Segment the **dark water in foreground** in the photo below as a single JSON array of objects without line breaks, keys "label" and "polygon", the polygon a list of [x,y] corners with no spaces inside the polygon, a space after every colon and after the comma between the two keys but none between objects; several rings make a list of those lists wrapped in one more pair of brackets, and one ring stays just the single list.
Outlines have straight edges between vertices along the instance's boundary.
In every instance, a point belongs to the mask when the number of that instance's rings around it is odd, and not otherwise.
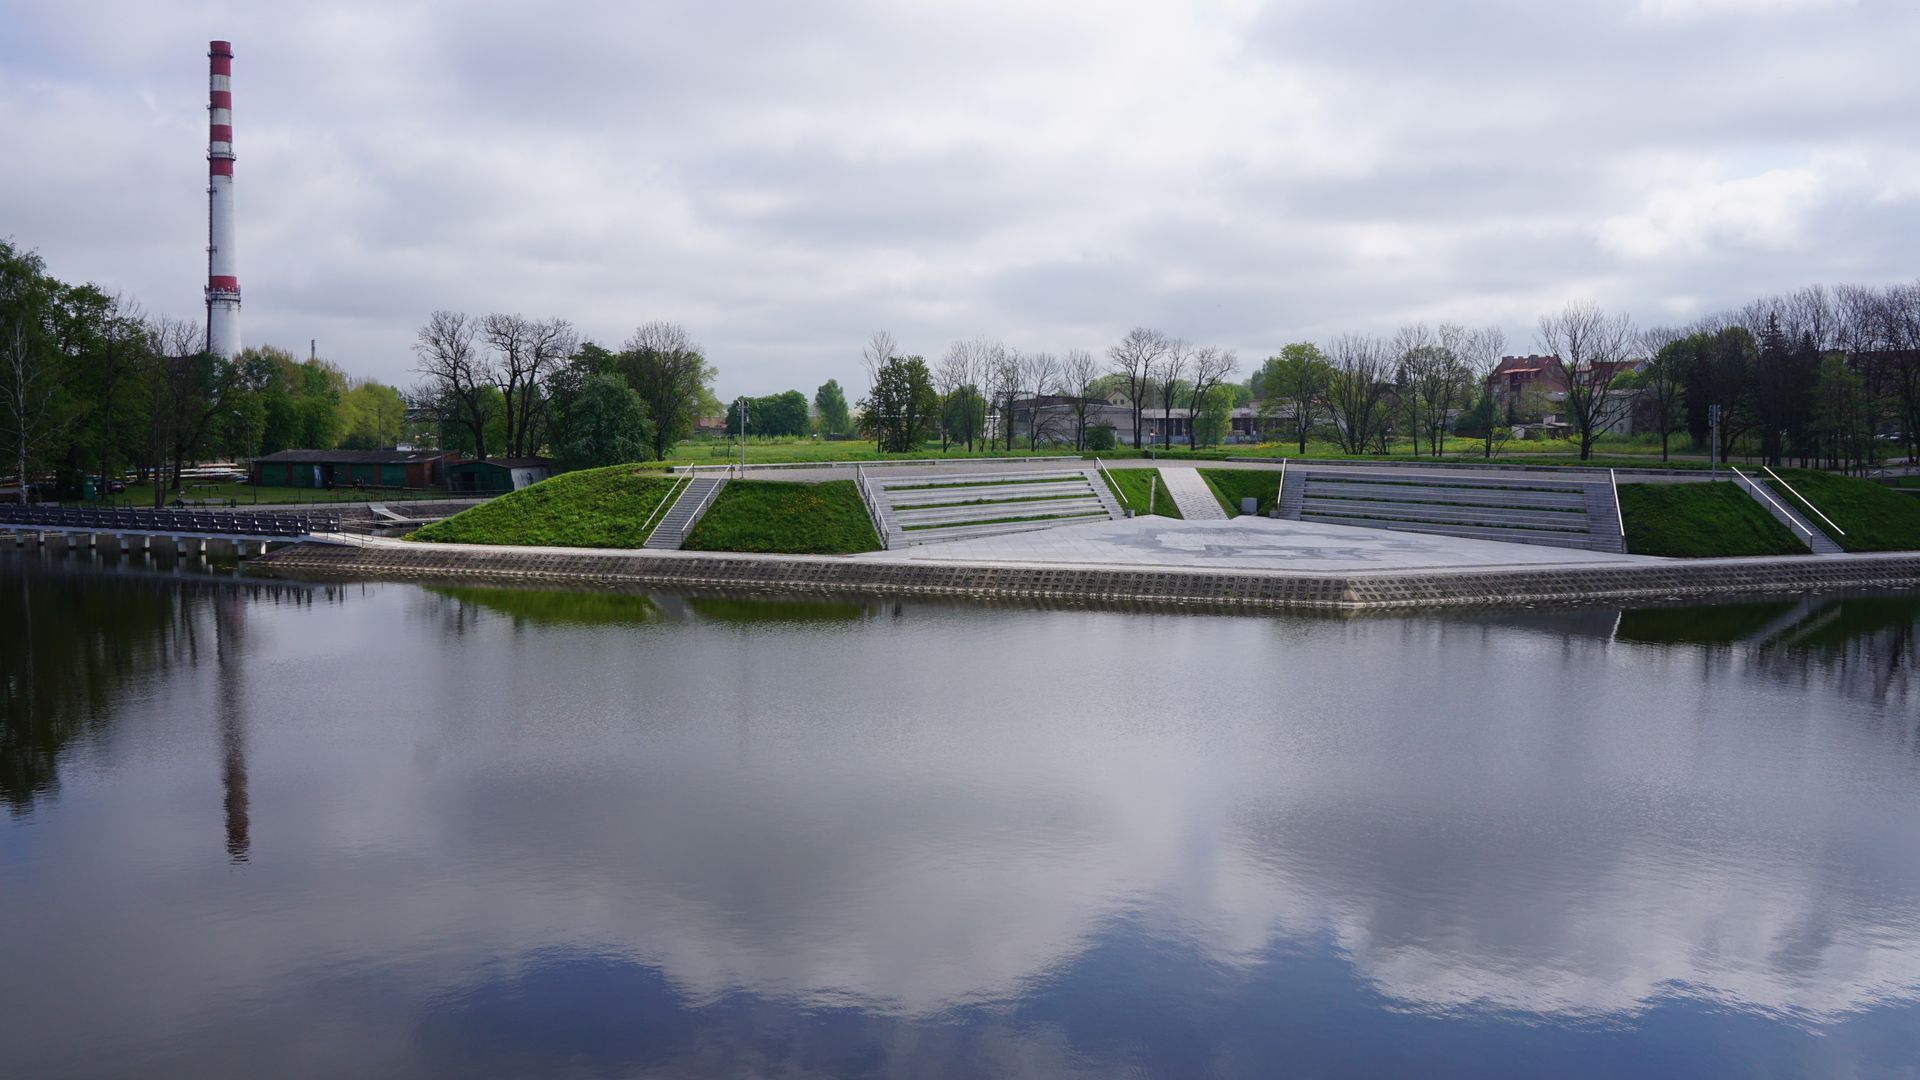
[{"label": "dark water in foreground", "polygon": [[232,581],[4,554],[0,569],[0,1074],[13,1076],[1020,1075],[1915,1075],[1920,1046],[1920,599],[1867,597],[1682,609],[1333,619],[995,608],[895,602],[811,603]]}]

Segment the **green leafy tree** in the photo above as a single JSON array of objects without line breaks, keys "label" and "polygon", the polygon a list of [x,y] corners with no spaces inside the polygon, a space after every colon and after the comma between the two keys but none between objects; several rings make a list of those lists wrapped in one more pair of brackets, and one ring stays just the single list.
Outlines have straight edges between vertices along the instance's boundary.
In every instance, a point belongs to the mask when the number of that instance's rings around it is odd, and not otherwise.
[{"label": "green leafy tree", "polygon": [[1278,355],[1268,358],[1254,377],[1254,393],[1262,402],[1263,418],[1283,422],[1295,437],[1299,452],[1305,454],[1308,439],[1333,379],[1334,371],[1319,347],[1311,343],[1294,343],[1284,347]]},{"label": "green leafy tree", "polygon": [[918,356],[891,356],[877,365],[872,394],[861,402],[863,423],[876,440],[877,448],[884,453],[906,453],[915,449],[926,440],[939,407],[939,397],[924,359]]},{"label": "green leafy tree", "polygon": [[814,407],[818,414],[821,433],[831,435],[846,435],[852,432],[850,409],[843,389],[835,379],[830,379],[817,388],[814,398]]},{"label": "green leafy tree", "polygon": [[654,322],[640,326],[615,358],[614,365],[640,397],[648,420],[651,457],[665,459],[673,446],[691,434],[696,419],[713,407],[710,385],[716,373],[684,329],[672,323]]},{"label": "green leafy tree", "polygon": [[616,373],[589,374],[576,394],[569,396],[564,415],[557,417],[555,431],[563,440],[554,446],[558,462],[563,469],[584,469],[648,459],[651,449],[649,424],[641,397]]}]

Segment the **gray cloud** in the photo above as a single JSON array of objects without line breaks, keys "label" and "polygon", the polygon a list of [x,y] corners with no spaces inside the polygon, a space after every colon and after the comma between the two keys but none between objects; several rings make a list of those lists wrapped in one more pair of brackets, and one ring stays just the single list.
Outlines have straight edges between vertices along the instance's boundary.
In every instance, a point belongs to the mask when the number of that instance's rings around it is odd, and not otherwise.
[{"label": "gray cloud", "polygon": [[288,10],[111,2],[80,9],[0,1],[0,125],[19,152],[0,162],[0,231],[42,252],[56,273],[131,291],[156,310],[193,314],[203,272],[204,41],[234,39],[245,336],[295,346],[312,337],[349,371],[407,383],[411,332],[434,306],[559,314],[608,342],[653,317],[683,321],[713,353],[725,392],[767,392],[855,374],[858,345],[877,326],[931,356],[953,338],[987,332],[1032,349],[1100,348],[1139,322],[1260,356],[1290,340],[1440,316],[1504,324],[1519,349],[1537,312],[1579,294],[1650,321],[1679,320],[1812,280],[1905,280],[1920,189],[1906,114],[1920,81],[1904,52],[1920,32],[1920,10],[1877,0],[1650,0],[1546,5],[1500,0],[1443,5],[1230,0],[1202,5],[988,4],[662,5],[355,4]]}]

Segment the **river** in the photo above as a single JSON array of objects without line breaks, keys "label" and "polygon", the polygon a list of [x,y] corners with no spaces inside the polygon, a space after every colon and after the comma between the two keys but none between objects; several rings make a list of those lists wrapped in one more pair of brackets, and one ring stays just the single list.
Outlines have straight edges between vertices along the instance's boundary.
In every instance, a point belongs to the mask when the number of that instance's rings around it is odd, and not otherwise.
[{"label": "river", "polygon": [[558,1075],[999,1076],[1912,1076],[1920,1043],[1920,597],[1853,595],[1692,607],[1326,617],[1181,613],[842,599],[800,601],[259,580],[144,563],[9,550],[0,561],[0,1073],[22,1076]]}]

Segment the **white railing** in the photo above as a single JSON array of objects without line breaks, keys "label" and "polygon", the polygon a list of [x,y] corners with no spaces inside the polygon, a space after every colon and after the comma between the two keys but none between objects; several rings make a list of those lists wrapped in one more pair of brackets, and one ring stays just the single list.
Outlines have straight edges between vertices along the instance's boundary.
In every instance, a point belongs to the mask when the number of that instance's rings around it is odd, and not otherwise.
[{"label": "white railing", "polygon": [[1275,516],[1280,517],[1284,516],[1283,502],[1288,464],[1288,459],[1283,457],[1281,461],[1281,473],[1276,495]]},{"label": "white railing", "polygon": [[1108,485],[1117,505],[1121,506],[1124,513],[1125,507],[1124,498],[1116,481],[1105,467],[1102,460],[1096,455],[1096,466],[1103,479]]},{"label": "white railing", "polygon": [[1746,484],[1751,492],[1757,494],[1778,511],[1781,517],[1811,537],[1814,532],[1799,517],[1780,504],[1772,495],[1736,467],[1730,466],[1731,470],[1738,479]]},{"label": "white railing", "polygon": [[1763,467],[1767,474],[1815,514],[1841,537],[1846,535],[1843,530],[1813,504],[1768,466]]},{"label": "white railing", "polygon": [[1616,518],[1619,534],[1624,539],[1625,533],[1623,512],[1620,505],[1617,482],[1614,469],[1609,468],[1609,481],[1616,513]]},{"label": "white railing", "polygon": [[856,486],[883,549],[890,549],[890,534],[871,491],[870,483],[864,475],[863,465],[856,463]]},{"label": "white railing", "polygon": [[643,524],[642,531],[643,539],[650,536],[657,519],[662,518],[667,509],[691,483],[693,474],[689,473],[683,476],[676,477]]},{"label": "white railing", "polygon": [[[727,478],[723,475],[715,481],[713,485],[703,496],[700,501],[679,528],[679,537],[683,540],[704,513],[708,505],[714,500]],[[727,466],[729,472],[732,466]]]}]

